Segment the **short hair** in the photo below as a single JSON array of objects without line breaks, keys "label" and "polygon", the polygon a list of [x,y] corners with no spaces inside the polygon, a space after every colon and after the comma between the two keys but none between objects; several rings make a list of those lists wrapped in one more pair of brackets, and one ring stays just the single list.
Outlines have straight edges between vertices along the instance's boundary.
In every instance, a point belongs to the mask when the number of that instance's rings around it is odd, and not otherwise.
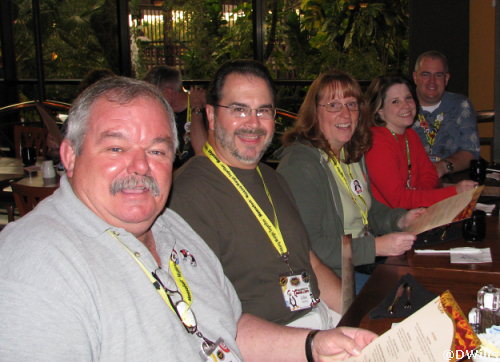
[{"label": "short hair", "polygon": [[415,90],[411,82],[406,77],[395,75],[391,75],[387,76],[380,76],[373,79],[366,92],[366,100],[369,105],[369,114],[374,125],[379,126],[385,126],[386,122],[381,118],[378,112],[383,107],[389,88],[396,84],[403,84],[407,86],[415,102],[417,103],[417,97],[415,93]]},{"label": "short hair", "polygon": [[[171,88],[179,91],[182,83],[182,77],[180,71],[176,68],[170,66],[164,65],[160,65],[152,68],[147,72],[143,79],[143,80],[156,86],[161,90],[165,88]],[[175,84],[175,87],[172,87],[172,84]]]},{"label": "short hair", "polygon": [[80,155],[84,138],[88,130],[88,125],[92,108],[95,103],[103,97],[108,101],[117,103],[121,105],[127,104],[137,98],[144,97],[156,100],[163,106],[169,118],[169,123],[170,127],[174,153],[178,146],[177,131],[175,124],[175,117],[171,107],[162,95],[159,89],[143,81],[125,77],[117,76],[103,79],[92,85],[83,91],[74,101],[69,112],[67,121],[68,125],[66,138],[70,141],[76,155]]},{"label": "short hair", "polygon": [[238,60],[234,60],[224,63],[217,71],[207,90],[207,104],[214,106],[218,105],[222,96],[222,91],[227,77],[232,74],[252,75],[262,79],[266,82],[272,95],[273,104],[275,104],[275,89],[273,80],[266,66],[255,60],[250,60],[240,59]]},{"label": "short hair", "polygon": [[418,72],[418,71],[420,67],[420,63],[424,58],[439,59],[443,64],[445,72],[447,73],[449,72],[449,68],[448,59],[444,54],[438,51],[434,50],[430,50],[423,53],[418,56],[415,62],[414,72]]},{"label": "short hair", "polygon": [[298,118],[293,127],[284,134],[283,139],[283,145],[289,145],[296,141],[311,145],[322,150],[330,156],[334,156],[330,146],[326,138],[321,131],[317,114],[318,104],[321,98],[327,91],[333,95],[340,94],[344,97],[355,97],[360,107],[358,124],[351,139],[344,145],[344,153],[345,157],[344,162],[349,163],[358,162],[364,154],[371,146],[371,135],[367,118],[367,109],[360,85],[352,76],[345,72],[338,70],[332,70],[321,74],[315,80],[310,87],[300,108]]}]

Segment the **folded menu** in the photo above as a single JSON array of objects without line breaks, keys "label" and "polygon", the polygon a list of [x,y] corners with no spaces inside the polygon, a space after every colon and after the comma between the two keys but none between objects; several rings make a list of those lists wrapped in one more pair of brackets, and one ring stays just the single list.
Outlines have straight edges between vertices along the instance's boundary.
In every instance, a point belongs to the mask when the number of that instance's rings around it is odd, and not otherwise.
[{"label": "folded menu", "polygon": [[364,348],[360,356],[350,358],[349,361],[370,362],[401,361],[424,361],[428,362],[439,361],[455,361],[472,354],[472,351],[479,347],[480,341],[472,329],[457,303],[449,291],[445,291],[426,305],[373,341]]},{"label": "folded menu", "polygon": [[484,186],[480,186],[473,189],[458,194],[443,200],[427,208],[425,213],[421,215],[409,226],[404,230],[412,233],[419,234],[437,227],[459,221],[470,217],[480,195],[484,188]]}]

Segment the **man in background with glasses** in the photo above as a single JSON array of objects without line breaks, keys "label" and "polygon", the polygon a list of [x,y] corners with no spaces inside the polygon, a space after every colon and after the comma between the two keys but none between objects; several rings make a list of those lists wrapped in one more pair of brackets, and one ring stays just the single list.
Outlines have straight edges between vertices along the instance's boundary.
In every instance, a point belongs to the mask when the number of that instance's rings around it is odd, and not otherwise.
[{"label": "man in background with glasses", "polygon": [[[276,357],[269,356],[270,361],[285,356],[296,357],[300,348],[304,349],[304,338],[310,355],[313,332],[298,328],[285,328],[280,333],[276,324],[307,328],[329,330],[319,334],[316,338],[326,342],[340,331],[331,329],[338,323],[339,315],[331,309],[340,311],[340,279],[313,254],[304,226],[285,181],[271,168],[260,161],[274,134],[275,102],[274,87],[267,68],[258,62],[248,60],[235,60],[224,64],[217,72],[207,92],[207,116],[209,124],[209,138],[204,147],[204,156],[194,157],[176,172],[170,207],[181,215],[208,244],[219,258],[226,274],[233,284],[242,303],[243,312],[238,331],[251,330],[267,337],[269,346],[281,339],[288,347],[276,351]],[[248,344],[238,336],[238,343],[244,355],[252,355],[254,346]],[[261,318],[271,322],[263,325],[254,322]]]},{"label": "man in background with glasses", "polygon": [[416,91],[419,103],[419,111],[413,127],[421,139],[428,155],[435,166],[439,177],[448,174],[468,169],[471,160],[479,158],[479,138],[475,111],[470,101],[465,96],[445,91],[450,77],[447,56],[437,51],[428,51],[423,53],[417,58],[413,75],[413,79],[416,85]]}]

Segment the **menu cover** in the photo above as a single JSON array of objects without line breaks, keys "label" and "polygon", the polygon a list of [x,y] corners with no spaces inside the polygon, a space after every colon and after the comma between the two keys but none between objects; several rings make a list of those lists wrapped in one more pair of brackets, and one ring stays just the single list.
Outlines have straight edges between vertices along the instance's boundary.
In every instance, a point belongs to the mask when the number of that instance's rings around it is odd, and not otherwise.
[{"label": "menu cover", "polygon": [[450,292],[445,292],[377,338],[364,348],[360,356],[348,358],[349,361],[370,362],[405,361],[423,361],[427,362],[440,361],[456,361],[472,355],[472,351],[479,347],[480,341],[472,329],[463,313]]},{"label": "menu cover", "polygon": [[419,234],[428,230],[462,220],[471,216],[479,197],[485,186],[480,186],[473,189],[458,194],[443,200],[427,208],[425,213],[421,215],[410,225],[405,230],[405,231]]}]

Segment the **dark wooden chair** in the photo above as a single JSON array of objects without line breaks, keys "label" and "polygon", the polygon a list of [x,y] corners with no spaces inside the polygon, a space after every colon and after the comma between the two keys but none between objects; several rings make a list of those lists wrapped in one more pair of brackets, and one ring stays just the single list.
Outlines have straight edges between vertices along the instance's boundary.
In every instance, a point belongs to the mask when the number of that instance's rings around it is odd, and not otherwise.
[{"label": "dark wooden chair", "polygon": [[37,127],[15,125],[14,128],[14,136],[15,158],[21,158],[21,150],[23,146],[26,146],[35,148],[37,156],[45,156],[47,151],[47,131],[45,128]]},{"label": "dark wooden chair", "polygon": [[32,210],[40,201],[49,196],[59,187],[57,186],[52,186],[38,187],[23,185],[16,182],[12,182],[11,184],[14,200],[19,213],[19,216],[23,216]]},{"label": "dark wooden chair", "polygon": [[342,282],[341,292],[342,310],[342,314],[345,314],[354,300],[355,296],[355,285],[354,266],[352,260],[352,234],[348,234],[343,236],[342,241],[342,246],[341,250],[342,256],[341,262],[342,274],[341,282]]}]

